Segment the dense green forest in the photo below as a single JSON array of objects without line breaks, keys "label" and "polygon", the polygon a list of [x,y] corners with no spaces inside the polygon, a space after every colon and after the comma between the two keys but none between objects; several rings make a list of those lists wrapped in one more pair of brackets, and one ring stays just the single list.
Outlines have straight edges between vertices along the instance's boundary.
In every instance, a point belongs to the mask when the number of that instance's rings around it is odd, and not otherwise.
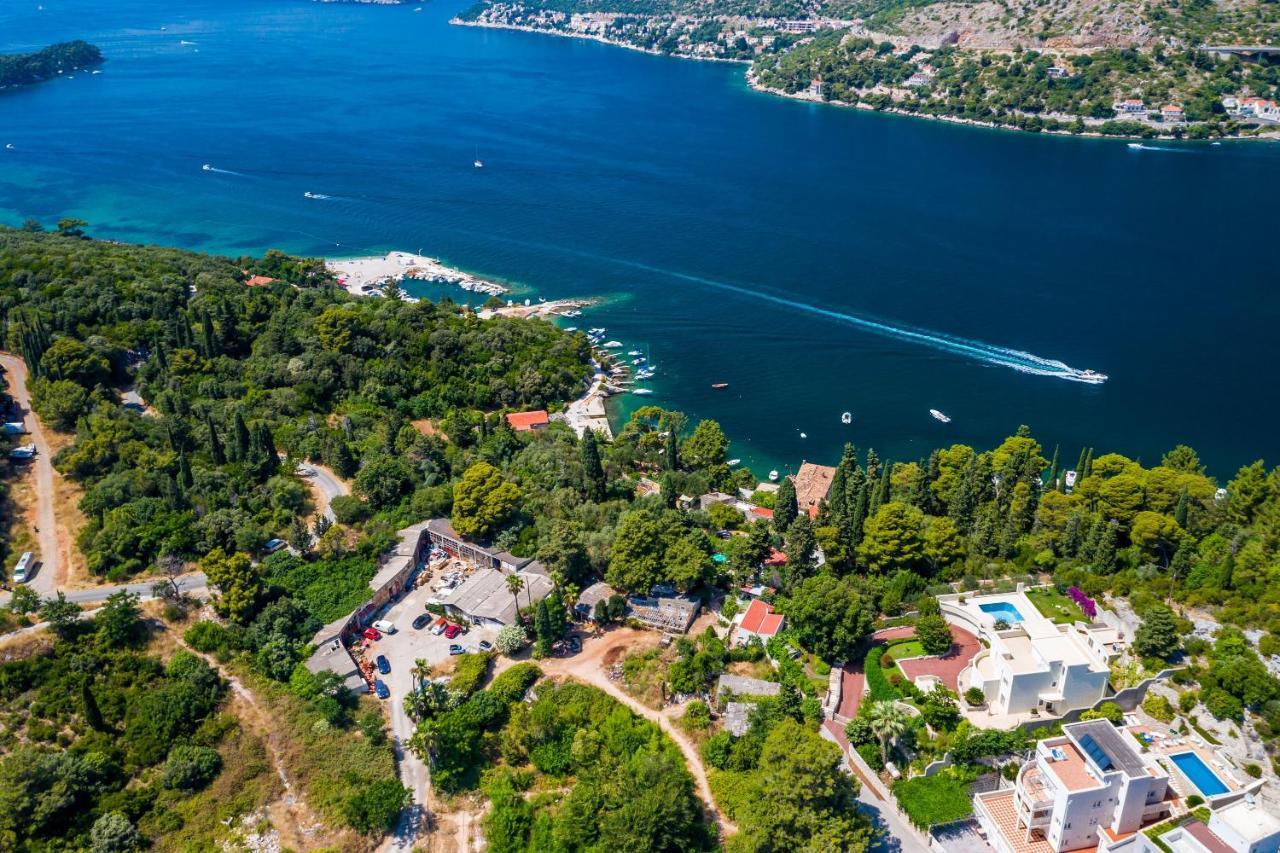
[{"label": "dense green forest", "polygon": [[0,55],[0,89],[12,86],[28,85],[52,79],[65,72],[80,70],[100,64],[104,59],[98,47],[81,40],[55,44],[33,53]]}]

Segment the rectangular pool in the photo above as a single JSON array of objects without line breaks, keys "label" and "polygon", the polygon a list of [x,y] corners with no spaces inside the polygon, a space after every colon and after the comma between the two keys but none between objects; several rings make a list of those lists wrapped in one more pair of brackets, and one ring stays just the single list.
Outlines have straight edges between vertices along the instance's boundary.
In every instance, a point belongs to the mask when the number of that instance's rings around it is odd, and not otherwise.
[{"label": "rectangular pool", "polygon": [[1185,752],[1169,756],[1171,760],[1199,791],[1201,795],[1207,798],[1228,792],[1229,788],[1204,761],[1196,752]]},{"label": "rectangular pool", "polygon": [[998,620],[1002,620],[1011,625],[1023,621],[1023,618],[1019,611],[1010,602],[997,602],[993,603],[983,603],[979,604],[980,610],[992,616]]}]

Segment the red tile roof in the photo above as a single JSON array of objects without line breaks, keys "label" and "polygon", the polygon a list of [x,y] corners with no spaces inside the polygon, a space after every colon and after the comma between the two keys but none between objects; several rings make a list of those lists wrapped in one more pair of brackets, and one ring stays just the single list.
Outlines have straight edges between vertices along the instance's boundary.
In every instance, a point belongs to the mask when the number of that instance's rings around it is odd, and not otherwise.
[{"label": "red tile roof", "polygon": [[270,277],[259,275],[254,275],[248,279],[245,283],[247,286],[252,287],[268,285],[273,283],[277,280]]},{"label": "red tile roof", "polygon": [[506,418],[511,427],[516,431],[527,431],[538,427],[547,425],[549,421],[548,414],[545,410],[537,410],[528,412],[506,414]]},{"label": "red tile roof", "polygon": [[764,566],[779,566],[784,565],[787,561],[787,555],[783,552],[771,548],[769,556],[764,561]]},{"label": "red tile roof", "polygon": [[740,626],[742,630],[765,637],[771,637],[775,635],[781,630],[784,618],[782,614],[775,613],[769,604],[760,600],[754,600],[745,613]]},{"label": "red tile roof", "polygon": [[755,506],[750,511],[752,515],[765,519],[772,519],[774,516],[774,511],[768,508]]}]

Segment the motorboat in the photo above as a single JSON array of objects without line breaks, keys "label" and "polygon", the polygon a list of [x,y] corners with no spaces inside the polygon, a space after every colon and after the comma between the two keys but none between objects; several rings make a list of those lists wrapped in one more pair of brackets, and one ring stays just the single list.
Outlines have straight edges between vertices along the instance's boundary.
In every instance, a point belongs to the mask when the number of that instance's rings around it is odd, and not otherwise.
[{"label": "motorboat", "polygon": [[739,458],[728,459],[726,464],[730,466],[735,466],[741,463],[741,459]]},{"label": "motorboat", "polygon": [[1093,384],[1101,384],[1107,381],[1109,377],[1105,374],[1088,369],[1080,372],[1078,377],[1081,381]]},{"label": "motorboat", "polygon": [[644,354],[642,351],[633,349],[627,352],[627,355],[632,357],[639,356]]},{"label": "motorboat", "polygon": [[712,383],[711,386],[712,389],[720,390],[728,387],[728,383],[724,382],[717,383]]},{"label": "motorboat", "polygon": [[935,419],[943,423],[950,423],[952,419],[947,415],[936,409],[930,409],[929,412]]},{"label": "motorboat", "polygon": [[850,424],[852,420],[852,416],[850,412],[847,411],[842,413],[841,418],[842,424]]},{"label": "motorboat", "polygon": [[643,388],[633,389],[632,393],[638,395],[649,395],[653,393],[652,389]]},{"label": "motorboat", "polygon": [[607,342],[603,345],[606,348],[615,349],[620,349],[623,345],[621,342],[614,340]]},{"label": "motorboat", "polygon": [[772,482],[776,482],[779,478],[779,472],[775,469],[768,472],[768,479]]}]

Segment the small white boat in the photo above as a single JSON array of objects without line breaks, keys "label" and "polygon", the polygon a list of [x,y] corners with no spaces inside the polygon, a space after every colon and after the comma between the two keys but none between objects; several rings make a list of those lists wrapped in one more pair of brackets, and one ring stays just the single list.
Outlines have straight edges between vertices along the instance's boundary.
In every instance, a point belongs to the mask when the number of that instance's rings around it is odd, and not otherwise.
[{"label": "small white boat", "polygon": [[852,420],[852,416],[851,413],[846,411],[841,416],[841,422],[844,424],[850,424]]},{"label": "small white boat", "polygon": [[949,423],[952,419],[947,415],[936,409],[930,409],[929,412],[935,419],[943,423]]},{"label": "small white boat", "polygon": [[639,365],[643,363],[646,359],[643,357],[639,357],[632,360],[632,365]]},{"label": "small white boat", "polygon": [[202,170],[207,171],[212,171],[213,167],[209,164],[207,163],[202,165]]},{"label": "small white boat", "polygon": [[799,438],[805,439],[807,438],[807,434],[803,432],[800,432],[799,436],[801,437]]},{"label": "small white boat", "polygon": [[483,162],[478,158],[473,161],[474,168],[479,169],[483,168]]},{"label": "small white boat", "polygon": [[775,469],[770,471],[768,475],[768,479],[772,482],[776,482],[779,478],[779,472]]},{"label": "small white boat", "polygon": [[652,389],[642,388],[637,388],[639,389],[634,389],[631,393],[638,395],[649,395],[653,393]]},{"label": "small white boat", "polygon": [[615,349],[619,349],[624,345],[620,342],[615,340],[607,342],[603,345],[606,348]]},{"label": "small white boat", "polygon": [[741,463],[741,458],[735,458],[727,460],[727,464],[730,466],[735,466]]},{"label": "small white boat", "polygon": [[11,143],[7,143],[5,146],[6,150],[13,150],[15,146]]},{"label": "small white boat", "polygon": [[1078,378],[1082,381],[1094,384],[1103,384],[1109,377],[1105,374],[1099,373],[1089,369],[1080,372]]},{"label": "small white boat", "polygon": [[579,329],[575,326],[570,326],[572,327],[568,327],[564,330],[567,332],[574,332],[578,330]]},{"label": "small white boat", "polygon": [[627,352],[627,355],[632,357],[637,356],[643,355],[642,351],[633,349]]}]

